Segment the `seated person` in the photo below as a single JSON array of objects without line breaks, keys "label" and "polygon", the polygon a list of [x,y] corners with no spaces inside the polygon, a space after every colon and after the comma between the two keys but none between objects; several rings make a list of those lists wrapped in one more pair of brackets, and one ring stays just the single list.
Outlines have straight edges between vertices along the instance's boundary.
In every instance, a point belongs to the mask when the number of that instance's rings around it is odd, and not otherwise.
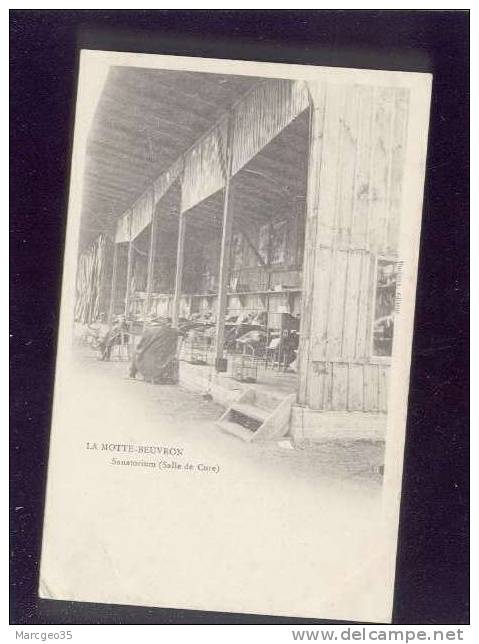
[{"label": "seated person", "polygon": [[136,347],[131,364],[129,374],[130,378],[136,378],[137,373],[141,374],[147,382],[172,382],[176,380],[177,349],[179,332],[171,327],[171,321],[167,318],[155,318],[145,329]]},{"label": "seated person", "polygon": [[109,361],[111,356],[112,346],[128,342],[129,337],[128,334],[128,327],[124,316],[118,316],[113,325],[103,336],[98,339],[98,346],[101,356],[100,360]]}]

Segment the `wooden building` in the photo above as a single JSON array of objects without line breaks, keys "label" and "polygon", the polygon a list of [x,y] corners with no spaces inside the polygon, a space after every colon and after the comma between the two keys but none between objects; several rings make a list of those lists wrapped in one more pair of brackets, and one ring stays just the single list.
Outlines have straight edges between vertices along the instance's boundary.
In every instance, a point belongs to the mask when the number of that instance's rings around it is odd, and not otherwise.
[{"label": "wooden building", "polygon": [[[141,122],[144,133],[153,131],[169,154],[161,159],[162,171],[135,179],[143,191],[118,217],[114,212],[102,225],[113,237],[108,318],[121,314],[139,322],[153,315],[171,317],[176,326],[182,318],[209,320],[211,342],[206,366],[195,368],[182,362],[186,382],[206,383],[227,406],[231,400],[219,393],[235,362],[226,342],[230,319],[248,319],[264,330],[265,343],[258,362],[266,360],[271,337],[297,334],[295,370],[273,365],[274,379],[266,375],[263,381],[276,390],[282,430],[258,432],[257,436],[276,436],[288,432],[298,440],[315,440],[327,436],[380,436],[385,427],[398,269],[398,242],[401,213],[401,193],[409,91],[399,87],[235,77],[175,72],[167,88],[166,71],[113,69],[97,112],[97,128],[104,140],[112,118]],[[254,416],[251,390],[261,391],[262,377],[256,383],[234,390]],[[140,106],[128,116],[121,109],[121,98]],[[144,90],[134,97],[135,71]],[[81,255],[79,272],[86,262]],[[135,166],[135,158],[124,161]]]}]

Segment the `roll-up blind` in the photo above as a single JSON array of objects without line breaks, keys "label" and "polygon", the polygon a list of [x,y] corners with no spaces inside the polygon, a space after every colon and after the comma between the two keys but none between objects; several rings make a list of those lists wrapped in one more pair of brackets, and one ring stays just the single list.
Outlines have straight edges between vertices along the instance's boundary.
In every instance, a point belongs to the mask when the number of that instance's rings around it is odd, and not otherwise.
[{"label": "roll-up blind", "polygon": [[224,187],[226,172],[226,145],[228,124],[227,119],[223,119],[215,128],[195,145],[186,155],[184,165],[184,175],[182,183],[182,201],[181,208],[183,212]]},{"label": "roll-up blind", "polygon": [[127,210],[118,221],[117,226],[115,238],[115,243],[122,243],[130,241],[130,228],[131,214],[131,210]]},{"label": "roll-up blind", "polygon": [[152,188],[148,188],[143,194],[135,203],[132,208],[130,238],[134,239],[151,223],[153,210],[153,192]]},{"label": "roll-up blind", "polygon": [[308,91],[305,82],[279,79],[271,79],[261,84],[244,98],[235,108],[233,146],[233,159],[232,170],[234,175],[245,165],[309,105]]},{"label": "roll-up blind", "polygon": [[179,177],[183,169],[183,158],[180,158],[165,172],[160,175],[153,185],[155,207],[158,202],[166,193],[172,185]]}]

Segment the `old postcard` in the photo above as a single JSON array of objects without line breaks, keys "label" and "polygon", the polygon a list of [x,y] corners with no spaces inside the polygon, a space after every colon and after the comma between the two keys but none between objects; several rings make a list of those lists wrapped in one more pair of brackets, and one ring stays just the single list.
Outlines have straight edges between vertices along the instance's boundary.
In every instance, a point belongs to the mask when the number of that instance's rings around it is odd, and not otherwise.
[{"label": "old postcard", "polygon": [[421,74],[88,51],[81,52],[40,582],[42,598],[370,622],[391,621],[416,279],[428,128],[431,76]]}]

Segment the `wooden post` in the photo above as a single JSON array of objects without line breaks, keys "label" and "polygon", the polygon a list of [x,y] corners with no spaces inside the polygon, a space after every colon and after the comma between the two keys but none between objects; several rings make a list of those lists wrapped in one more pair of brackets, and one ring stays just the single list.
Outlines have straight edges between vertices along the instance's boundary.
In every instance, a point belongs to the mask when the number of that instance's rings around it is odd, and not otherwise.
[{"label": "wooden post", "polygon": [[172,327],[178,328],[180,302],[182,289],[183,273],[184,249],[186,224],[185,213],[181,211],[179,218],[178,240],[177,247],[177,260],[176,265],[175,288],[172,311]]},{"label": "wooden post", "polygon": [[114,247],[113,264],[112,273],[111,288],[109,308],[108,319],[108,324],[111,325],[112,324],[113,316],[115,311],[116,297],[117,286],[118,264],[118,244],[114,241]]},{"label": "wooden post", "polygon": [[132,265],[133,245],[133,241],[131,238],[131,218],[130,221],[130,232],[128,246],[127,274],[126,279],[125,309],[124,313],[125,317],[128,317],[129,311],[131,294],[130,291],[130,287],[132,272]]},{"label": "wooden post", "polygon": [[152,215],[150,235],[150,243],[148,263],[147,282],[146,290],[145,315],[149,315],[151,303],[151,296],[153,289],[153,285],[157,246],[157,239],[158,219],[156,216],[155,210],[154,193],[152,195]]},{"label": "wooden post", "polygon": [[299,372],[298,387],[298,402],[304,405],[307,401],[308,392],[310,361],[311,320],[313,300],[316,251],[319,241],[317,237],[318,227],[319,190],[326,100],[325,89],[323,85],[316,93],[310,104],[310,116],[306,212],[303,259],[302,293],[301,314],[300,339],[298,351]]},{"label": "wooden post", "polygon": [[227,154],[227,169],[225,180],[223,211],[223,221],[220,260],[219,279],[217,312],[216,335],[215,366],[217,371],[224,371],[224,338],[225,320],[228,296],[227,291],[230,268],[231,244],[233,221],[233,210],[230,205],[231,199],[232,150],[233,126],[233,118],[231,115],[228,123]]}]

